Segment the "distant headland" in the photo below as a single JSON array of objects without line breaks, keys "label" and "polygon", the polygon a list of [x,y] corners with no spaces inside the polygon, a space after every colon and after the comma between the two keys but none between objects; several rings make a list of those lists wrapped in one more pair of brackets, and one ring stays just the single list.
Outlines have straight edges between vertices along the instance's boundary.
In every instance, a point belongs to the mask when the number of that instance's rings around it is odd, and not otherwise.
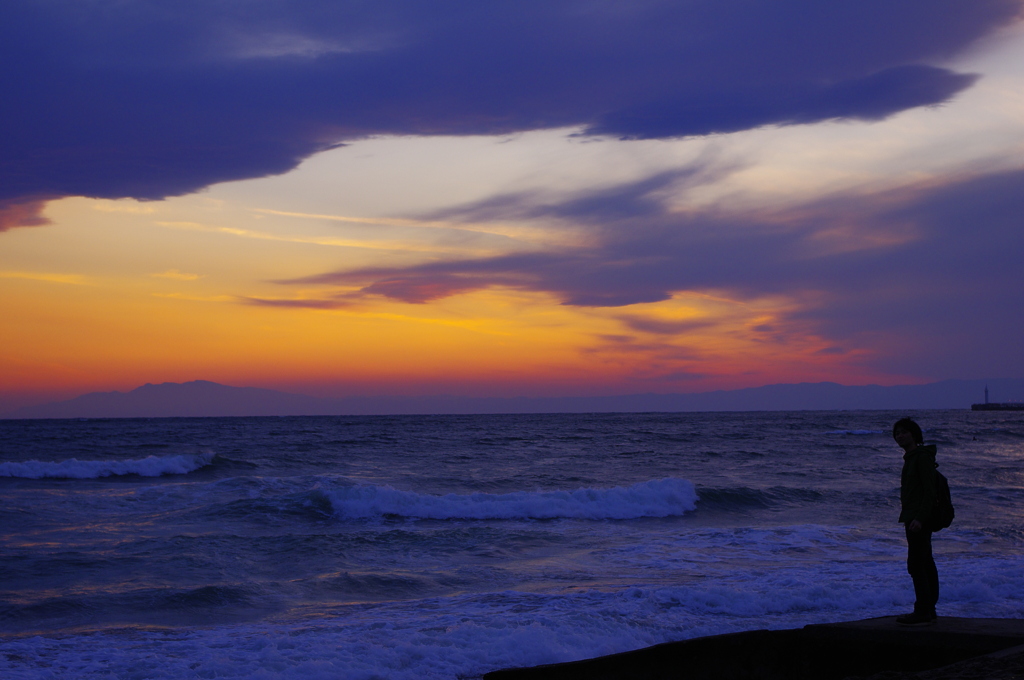
[{"label": "distant headland", "polygon": [[[968,409],[975,398],[990,386],[1004,400],[1024,398],[1024,379],[998,379],[994,380],[950,380],[920,385],[878,386],[847,386],[829,382],[769,385],[751,388],[684,394],[638,394],[614,396],[556,397],[473,397],[450,395],[322,398],[255,387],[236,387],[203,380],[180,383],[147,384],[127,392],[91,392],[66,401],[24,407],[0,416],[4,418],[78,418],[345,415],[549,413],[742,411]],[[974,410],[1004,410],[991,407]]]}]

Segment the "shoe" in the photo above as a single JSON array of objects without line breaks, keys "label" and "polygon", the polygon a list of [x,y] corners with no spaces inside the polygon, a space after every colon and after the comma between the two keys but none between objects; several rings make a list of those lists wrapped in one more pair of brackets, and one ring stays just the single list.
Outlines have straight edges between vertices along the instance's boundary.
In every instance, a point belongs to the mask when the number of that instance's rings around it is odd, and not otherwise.
[{"label": "shoe", "polygon": [[896,624],[907,626],[925,626],[932,625],[937,622],[937,617],[933,614],[927,614],[916,612],[909,614],[896,617]]}]

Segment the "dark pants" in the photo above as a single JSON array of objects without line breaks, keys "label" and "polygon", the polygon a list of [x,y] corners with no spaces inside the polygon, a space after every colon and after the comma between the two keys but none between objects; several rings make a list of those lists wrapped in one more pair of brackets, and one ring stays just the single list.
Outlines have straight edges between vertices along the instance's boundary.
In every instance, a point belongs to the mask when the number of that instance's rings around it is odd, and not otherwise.
[{"label": "dark pants", "polygon": [[932,554],[931,540],[932,532],[924,529],[915,533],[906,526],[906,534],[908,545],[907,569],[912,578],[916,597],[914,612],[930,615],[935,615],[935,606],[939,596],[939,584],[937,570]]}]

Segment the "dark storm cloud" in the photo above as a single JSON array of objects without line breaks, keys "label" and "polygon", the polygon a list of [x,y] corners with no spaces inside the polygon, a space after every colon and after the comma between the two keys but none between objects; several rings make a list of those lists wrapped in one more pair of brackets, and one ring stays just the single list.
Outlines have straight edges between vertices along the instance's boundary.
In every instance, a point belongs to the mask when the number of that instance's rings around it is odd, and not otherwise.
[{"label": "dark storm cloud", "polygon": [[665,100],[625,109],[607,115],[589,128],[589,132],[612,134],[631,139],[655,138],[740,131],[769,123],[780,124],[810,123],[833,118],[855,118],[865,120],[879,120],[906,109],[945,101],[973,83],[978,77],[923,65],[909,65],[886,69],[863,78],[856,78],[836,83],[769,83],[703,93],[699,101],[693,101],[688,93]]},{"label": "dark storm cloud", "polygon": [[[814,0],[642,0],[627,2],[583,0],[453,0],[437,2],[381,0],[371,3],[340,0],[178,0],[174,3],[138,0],[6,0],[0,10],[0,200],[69,195],[154,199],[191,192],[215,182],[284,173],[309,155],[344,140],[375,134],[486,134],[579,125],[595,133],[641,138],[690,135],[833,118],[879,119],[905,108],[943,102],[970,84],[974,77],[929,65],[1009,22],[1020,9],[1020,0],[865,0],[837,3]],[[32,213],[10,223],[32,222]]]},{"label": "dark storm cloud", "polygon": [[[448,211],[448,216],[478,219],[485,209],[492,219],[533,217],[573,220],[589,228],[589,245],[553,251],[449,262],[434,262],[406,268],[381,268],[329,273],[283,283],[362,285],[364,294],[378,294],[414,304],[495,285],[554,294],[566,305],[611,307],[666,300],[678,291],[722,291],[744,300],[778,293],[798,301],[799,310],[785,318],[834,343],[833,353],[859,346],[876,347],[886,370],[901,374],[950,375],[949,367],[958,366],[961,374],[1018,374],[1024,371],[1024,313],[1024,170],[895,189],[874,194],[836,195],[783,213],[754,212],[726,215],[718,211],[677,215],[660,206],[651,195],[666,184],[665,174],[593,195],[571,197],[560,203],[532,204],[529,195],[506,196]],[[676,324],[625,314],[620,318],[630,329],[655,334],[683,333],[695,329],[688,323]]]}]

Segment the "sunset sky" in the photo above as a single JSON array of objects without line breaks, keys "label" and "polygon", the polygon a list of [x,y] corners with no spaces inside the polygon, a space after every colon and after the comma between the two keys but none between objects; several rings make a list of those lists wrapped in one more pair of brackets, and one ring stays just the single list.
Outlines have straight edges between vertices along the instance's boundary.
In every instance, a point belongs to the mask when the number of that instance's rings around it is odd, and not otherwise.
[{"label": "sunset sky", "polygon": [[0,18],[0,410],[96,391],[199,379],[325,396],[421,395],[535,396],[691,392],[803,381],[893,385],[956,378],[1024,378],[1024,26],[1020,0],[676,0],[374,0],[151,0],[5,0]]}]

